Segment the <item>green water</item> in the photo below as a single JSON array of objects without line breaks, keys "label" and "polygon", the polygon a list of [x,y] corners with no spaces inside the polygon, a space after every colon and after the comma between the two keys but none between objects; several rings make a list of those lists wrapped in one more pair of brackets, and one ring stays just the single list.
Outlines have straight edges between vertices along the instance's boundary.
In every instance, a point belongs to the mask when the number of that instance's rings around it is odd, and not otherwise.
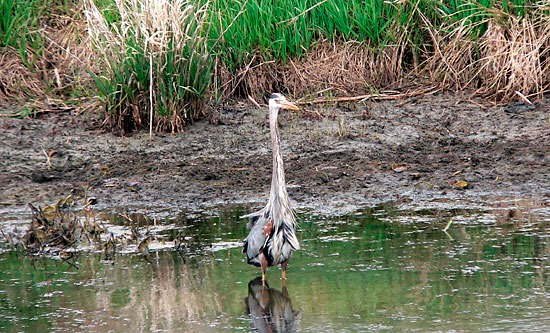
[{"label": "green water", "polygon": [[[114,261],[102,261],[103,253],[83,253],[70,265],[59,260],[30,258],[11,252],[0,255],[0,332],[230,332],[274,329],[291,332],[411,331],[428,332],[473,331],[515,332],[546,331],[550,326],[550,302],[548,261],[550,254],[550,237],[545,224],[535,221],[522,225],[498,224],[497,217],[478,212],[444,212],[445,219],[440,218],[442,213],[401,213],[369,210],[364,213],[336,218],[300,217],[301,250],[295,253],[289,265],[286,289],[282,284],[278,267],[268,270],[268,288],[263,290],[254,280],[259,274],[258,269],[246,264],[238,243],[245,237],[244,223],[236,218],[242,211],[226,212],[215,218],[194,220],[182,219],[168,221],[175,227],[157,234],[168,243],[182,229],[188,235],[187,248],[182,253],[171,250],[153,251],[147,258],[133,254],[117,254]],[[455,219],[446,233],[442,231],[448,216]]]}]

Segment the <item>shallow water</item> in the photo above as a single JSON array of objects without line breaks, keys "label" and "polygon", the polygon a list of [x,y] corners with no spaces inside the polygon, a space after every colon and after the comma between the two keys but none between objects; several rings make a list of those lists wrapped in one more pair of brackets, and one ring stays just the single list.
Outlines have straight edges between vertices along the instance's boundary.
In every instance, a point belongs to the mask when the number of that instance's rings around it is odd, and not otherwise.
[{"label": "shallow water", "polygon": [[[237,219],[244,209],[231,209],[211,218],[180,218],[157,221],[156,237],[148,256],[138,255],[127,249],[118,253],[113,261],[106,261],[102,252],[85,252],[69,263],[54,259],[32,259],[13,252],[0,254],[0,332],[64,332],[68,331],[105,332],[155,331],[160,332],[228,332],[257,330],[263,332],[273,329],[291,332],[408,331],[431,332],[466,331],[543,331],[550,326],[550,275],[547,267],[550,254],[550,236],[546,222],[539,221],[537,216],[509,216],[507,209],[495,211],[471,210],[415,210],[401,211],[385,206],[345,216],[329,218],[303,215],[299,218],[302,249],[294,254],[288,268],[288,279],[283,287],[278,267],[268,270],[268,288],[262,289],[258,280],[259,270],[246,264],[240,245],[246,234],[245,223]],[[181,230],[186,238],[181,251],[174,251],[174,240]],[[123,219],[114,215],[105,215],[114,226],[124,224]],[[449,224],[447,232],[442,231]]]}]

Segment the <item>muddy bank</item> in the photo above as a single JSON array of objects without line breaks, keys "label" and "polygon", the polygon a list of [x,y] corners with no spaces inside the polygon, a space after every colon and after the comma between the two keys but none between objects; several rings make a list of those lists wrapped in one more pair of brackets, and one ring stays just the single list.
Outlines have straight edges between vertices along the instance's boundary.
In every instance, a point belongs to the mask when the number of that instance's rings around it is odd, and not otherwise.
[{"label": "muddy bank", "polygon": [[[517,197],[534,199],[547,207],[550,200],[550,160],[548,154],[550,145],[549,106],[544,101],[534,106],[517,104],[495,107],[480,100],[472,101],[463,95],[441,94],[408,101],[374,102],[328,106],[304,106],[304,112],[284,113],[279,117],[289,193],[297,207],[328,213],[341,213],[365,206],[391,201],[407,203],[420,207],[434,200],[450,200],[464,206],[476,203],[486,197]],[[96,197],[98,209],[123,207],[176,213],[181,210],[250,202],[251,209],[259,207],[266,201],[271,175],[271,154],[268,140],[267,111],[238,103],[214,112],[211,120],[197,122],[178,135],[161,134],[149,140],[147,132],[127,137],[117,137],[93,128],[90,118],[68,112],[44,114],[37,119],[1,118],[2,142],[0,149],[0,207],[4,210],[17,209],[30,203],[50,203],[70,193]]]}]

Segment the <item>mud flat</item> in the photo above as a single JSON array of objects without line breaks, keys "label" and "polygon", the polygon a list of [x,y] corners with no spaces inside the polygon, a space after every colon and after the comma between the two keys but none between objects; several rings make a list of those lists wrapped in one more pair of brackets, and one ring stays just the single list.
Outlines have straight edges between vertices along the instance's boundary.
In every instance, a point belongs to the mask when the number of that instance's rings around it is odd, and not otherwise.
[{"label": "mud flat", "polygon": [[[495,107],[481,100],[471,100],[465,95],[441,94],[409,100],[374,102],[328,106],[305,105],[302,112],[281,114],[280,121],[283,150],[289,193],[298,208],[324,214],[340,214],[390,201],[412,209],[442,205],[468,208],[487,204],[494,206],[524,202],[548,216],[550,197],[550,110],[545,100],[533,105],[517,103]],[[117,137],[97,129],[89,116],[50,112],[35,119],[0,118],[2,141],[0,149],[0,207],[4,212],[21,210],[30,202],[40,204],[50,203],[70,193],[96,198],[98,209],[126,208],[131,210],[166,211],[174,214],[183,209],[205,209],[220,205],[249,203],[252,209],[262,205],[268,193],[272,166],[268,140],[267,111],[243,102],[214,111],[211,119],[197,122],[178,135],[158,134],[150,141],[147,133],[139,133],[126,137]]]}]

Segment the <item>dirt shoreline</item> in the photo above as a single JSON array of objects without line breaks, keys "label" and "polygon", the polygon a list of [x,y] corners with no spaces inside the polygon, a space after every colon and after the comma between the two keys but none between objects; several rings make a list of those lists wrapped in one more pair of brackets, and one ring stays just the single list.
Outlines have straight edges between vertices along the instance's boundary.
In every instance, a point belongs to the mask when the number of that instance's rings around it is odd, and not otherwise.
[{"label": "dirt shoreline", "polygon": [[[537,200],[544,207],[550,207],[550,124],[548,103],[542,100],[537,106],[514,103],[504,106],[491,106],[481,100],[471,101],[465,95],[442,94],[405,101],[371,102],[330,106],[304,106],[302,112],[281,114],[280,121],[283,150],[289,193],[297,207],[323,214],[340,214],[386,202],[400,202],[419,207],[438,200],[454,202],[459,206],[477,205],[485,197],[513,197]],[[147,132],[125,137],[117,137],[88,127],[89,119],[66,112],[45,114],[37,119],[0,118],[2,145],[0,149],[0,210],[11,210],[26,206],[30,202],[47,205],[70,193],[83,193],[96,198],[98,210],[125,207],[131,210],[167,211],[173,214],[186,209],[201,209],[221,205],[250,203],[251,209],[260,207],[266,199],[271,177],[271,153],[268,141],[267,111],[245,103],[238,103],[215,112],[211,119],[197,122],[178,135],[158,134],[150,141]],[[454,188],[461,179],[469,185],[463,189]]]}]

